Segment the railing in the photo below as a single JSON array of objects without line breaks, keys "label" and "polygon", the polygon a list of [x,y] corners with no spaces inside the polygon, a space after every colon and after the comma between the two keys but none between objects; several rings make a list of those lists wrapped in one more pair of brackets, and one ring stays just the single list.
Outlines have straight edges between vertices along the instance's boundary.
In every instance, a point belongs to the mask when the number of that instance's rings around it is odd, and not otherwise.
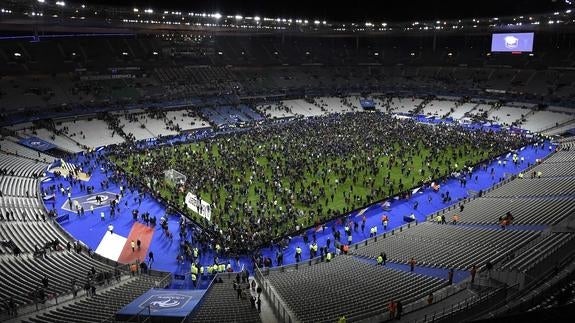
[{"label": "railing", "polygon": [[[542,301],[554,294],[563,287],[567,285],[571,281],[575,280],[575,271],[572,271],[569,273],[550,284],[545,282],[544,285],[538,288],[534,289],[533,293],[524,297],[520,298],[521,302],[520,304],[515,304],[515,306],[512,305],[500,310],[498,314],[503,314],[520,313],[525,312],[530,309],[536,306],[541,304]],[[490,315],[494,315],[496,313],[489,313]]]},{"label": "railing", "polygon": [[[473,296],[456,303],[443,307],[439,310],[424,315],[424,318],[418,318],[410,322],[416,323],[439,322],[458,322],[473,314],[469,311],[481,311],[481,304],[487,304],[499,300],[507,295],[509,289],[514,288],[505,286],[495,290],[483,292],[478,296]],[[460,315],[464,315],[466,317],[460,317]]]},{"label": "railing", "polygon": [[464,291],[467,287],[468,283],[467,282],[460,285],[450,285],[440,290],[433,293],[433,303],[431,304],[428,303],[427,296],[419,300],[410,303],[404,306],[404,314],[406,315],[410,313],[416,312],[429,306],[435,303],[443,301],[448,298],[457,294]]},{"label": "railing", "polygon": [[[137,313],[131,317],[122,321],[131,322],[136,322],[140,323],[151,322],[152,318],[151,317],[151,309],[149,305],[142,309]],[[113,322],[108,319],[104,320],[106,321],[100,322],[102,323],[109,322]],[[114,317],[115,319],[115,314]]]},{"label": "railing", "polygon": [[[281,297],[276,291],[274,287],[270,284],[269,280],[264,277],[264,273],[261,272],[259,267],[256,267],[256,270],[254,272],[254,278],[262,289],[268,298],[271,304],[273,304],[273,309],[275,313],[277,318],[279,318],[281,322],[288,323],[292,323],[299,322],[296,316],[287,305]],[[270,273],[268,270],[266,275]]]}]

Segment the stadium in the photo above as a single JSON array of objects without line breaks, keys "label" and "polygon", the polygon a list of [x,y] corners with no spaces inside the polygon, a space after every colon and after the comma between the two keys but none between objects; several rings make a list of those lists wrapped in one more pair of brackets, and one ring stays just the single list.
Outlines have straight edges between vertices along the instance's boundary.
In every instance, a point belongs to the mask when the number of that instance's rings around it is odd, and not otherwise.
[{"label": "stadium", "polygon": [[518,1],[512,6],[488,6],[464,9],[451,0],[441,4],[398,3],[395,9],[379,10],[376,4],[281,4],[222,1],[164,2],[3,0],[0,5],[0,322],[510,322],[571,321],[575,313],[575,14],[572,0]]}]

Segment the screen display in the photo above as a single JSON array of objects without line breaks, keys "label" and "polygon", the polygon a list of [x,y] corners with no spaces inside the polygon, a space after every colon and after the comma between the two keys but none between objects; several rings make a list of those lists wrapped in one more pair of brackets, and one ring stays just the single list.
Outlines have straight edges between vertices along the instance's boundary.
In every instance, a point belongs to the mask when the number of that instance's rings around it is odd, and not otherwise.
[{"label": "screen display", "polygon": [[492,37],[491,52],[532,52],[533,48],[534,33],[504,33],[499,34],[493,34]]}]

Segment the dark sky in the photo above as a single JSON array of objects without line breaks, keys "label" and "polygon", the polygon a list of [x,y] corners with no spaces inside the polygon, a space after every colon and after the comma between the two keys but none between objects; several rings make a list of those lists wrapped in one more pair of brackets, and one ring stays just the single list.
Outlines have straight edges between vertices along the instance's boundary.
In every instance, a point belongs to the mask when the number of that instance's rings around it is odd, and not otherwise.
[{"label": "dark sky", "polygon": [[[258,16],[294,18],[325,19],[332,21],[391,21],[430,20],[449,18],[468,18],[491,17],[507,15],[549,12],[559,9],[564,8],[564,0],[421,0],[353,0],[349,1],[335,0],[219,0],[145,0],[141,1],[129,0],[87,0],[86,3],[109,4],[142,8],[149,7],[157,10],[168,9],[180,9],[184,11],[217,12],[230,15],[241,14],[245,16]],[[72,3],[79,0],[71,0]]]}]

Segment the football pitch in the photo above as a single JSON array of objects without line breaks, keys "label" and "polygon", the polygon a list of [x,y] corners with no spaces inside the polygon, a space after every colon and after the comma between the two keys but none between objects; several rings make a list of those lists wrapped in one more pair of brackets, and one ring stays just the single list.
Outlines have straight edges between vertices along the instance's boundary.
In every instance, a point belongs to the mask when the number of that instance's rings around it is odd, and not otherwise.
[{"label": "football pitch", "polygon": [[[434,181],[501,154],[520,145],[520,139],[499,134],[469,131],[456,127],[424,125],[396,120],[378,115],[363,114],[358,116],[342,116],[323,120],[299,121],[281,125],[268,125],[252,129],[244,133],[221,136],[213,139],[171,147],[163,147],[130,154],[125,158],[111,158],[116,164],[130,174],[140,178],[165,199],[178,205],[198,221],[199,216],[186,208],[183,202],[187,192],[191,191],[212,205],[212,222],[223,228],[265,223],[272,237],[278,237],[295,230],[296,225],[307,227],[400,193],[404,193],[426,182]],[[167,169],[175,169],[188,177],[184,188],[165,180],[162,173]]]}]

